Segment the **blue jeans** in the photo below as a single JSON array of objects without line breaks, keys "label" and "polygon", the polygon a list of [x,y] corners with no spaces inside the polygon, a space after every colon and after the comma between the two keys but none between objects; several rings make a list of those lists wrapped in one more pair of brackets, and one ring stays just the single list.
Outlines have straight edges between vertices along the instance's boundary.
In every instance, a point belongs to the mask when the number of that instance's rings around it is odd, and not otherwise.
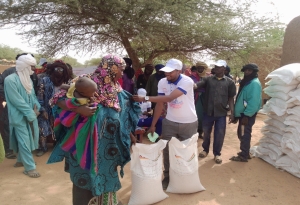
[{"label": "blue jeans", "polygon": [[249,155],[249,151],[251,142],[251,138],[252,128],[255,123],[255,121],[257,113],[255,113],[252,117],[248,117],[248,124],[244,126],[244,129],[242,129],[241,121],[242,117],[239,118],[239,120],[237,132],[238,137],[240,141],[240,148],[241,152],[240,156],[241,156],[246,159]]},{"label": "blue jeans", "polygon": [[218,117],[209,116],[205,113],[204,112],[202,124],[203,126],[203,131],[204,133],[202,146],[205,152],[209,153],[210,143],[212,128],[214,125],[214,135],[213,148],[213,152],[214,156],[219,155],[221,155],[221,152],[224,140],[226,128],[226,116]]}]

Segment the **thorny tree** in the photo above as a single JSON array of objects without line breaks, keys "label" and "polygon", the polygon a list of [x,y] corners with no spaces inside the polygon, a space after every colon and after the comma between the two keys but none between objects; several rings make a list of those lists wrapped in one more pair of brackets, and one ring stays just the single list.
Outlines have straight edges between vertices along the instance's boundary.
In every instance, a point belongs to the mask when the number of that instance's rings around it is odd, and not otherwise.
[{"label": "thorny tree", "polygon": [[[40,52],[51,55],[72,50],[80,52],[93,52],[101,50],[116,52],[120,49],[125,49],[132,61],[135,69],[150,62],[157,57],[168,54],[179,55],[205,51],[215,54],[225,50],[233,51],[250,46],[256,41],[257,36],[261,36],[269,30],[277,26],[277,22],[267,18],[257,18],[254,11],[255,0],[126,0],[55,0],[51,1],[45,0],[0,0],[0,26],[17,26],[24,37],[31,40],[40,48]],[[144,62],[140,65],[139,58],[143,58]]]}]

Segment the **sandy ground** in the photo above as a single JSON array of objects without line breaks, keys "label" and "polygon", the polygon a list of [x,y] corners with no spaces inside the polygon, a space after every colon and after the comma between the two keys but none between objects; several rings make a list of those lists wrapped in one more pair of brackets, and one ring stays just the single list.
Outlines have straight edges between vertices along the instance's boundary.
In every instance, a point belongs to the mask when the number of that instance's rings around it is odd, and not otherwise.
[{"label": "sandy ground", "polygon": [[[170,197],[156,204],[158,205],[246,205],[250,204],[267,205],[289,205],[300,204],[300,179],[286,172],[277,169],[259,158],[253,158],[247,163],[233,162],[228,159],[239,151],[239,142],[236,136],[236,125],[229,124],[227,128],[226,136],[222,152],[223,163],[220,165],[215,164],[211,152],[206,159],[199,159],[199,173],[201,182],[207,191],[191,194],[173,194],[167,193]],[[6,159],[0,166],[0,205],[7,205],[72,205],[71,190],[72,185],[69,179],[69,175],[63,171],[64,163],[58,163],[50,165],[45,164],[50,152],[40,158],[35,157],[37,164],[37,168],[43,177],[32,179],[22,174],[23,168],[13,168],[15,161]],[[119,199],[124,205],[128,203],[131,192],[130,163],[125,167],[125,176],[121,180],[123,188],[118,191]],[[252,137],[252,145],[255,145],[262,136],[260,129],[263,125],[263,121],[267,116],[258,114],[256,123],[253,130]],[[198,145],[199,151],[202,151],[201,146],[202,140],[198,140]]]}]

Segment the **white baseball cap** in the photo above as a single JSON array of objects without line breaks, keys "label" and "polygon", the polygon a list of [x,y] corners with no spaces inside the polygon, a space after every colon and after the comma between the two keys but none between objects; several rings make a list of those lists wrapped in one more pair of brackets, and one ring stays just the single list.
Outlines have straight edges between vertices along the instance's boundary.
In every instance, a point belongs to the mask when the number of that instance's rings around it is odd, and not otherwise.
[{"label": "white baseball cap", "polygon": [[218,60],[215,64],[216,66],[221,67],[226,67],[227,65],[226,61],[224,60]]},{"label": "white baseball cap", "polygon": [[141,88],[137,90],[137,92],[138,96],[145,97],[147,93],[147,91],[143,88]]},{"label": "white baseball cap", "polygon": [[46,58],[41,58],[39,64],[41,67],[44,63],[48,63],[47,62]]},{"label": "white baseball cap", "polygon": [[182,65],[183,65],[181,61],[177,59],[169,59],[171,60],[167,61],[166,66],[161,69],[160,70],[160,71],[167,72],[171,72],[175,70],[182,70]]}]

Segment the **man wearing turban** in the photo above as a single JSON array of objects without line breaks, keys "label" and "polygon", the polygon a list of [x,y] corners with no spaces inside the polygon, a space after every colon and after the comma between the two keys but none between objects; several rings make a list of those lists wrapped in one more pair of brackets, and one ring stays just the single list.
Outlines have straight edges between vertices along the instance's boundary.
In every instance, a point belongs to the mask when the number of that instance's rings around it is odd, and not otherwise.
[{"label": "man wearing turban", "polygon": [[10,145],[14,152],[17,153],[17,162],[15,166],[24,166],[24,174],[34,178],[41,176],[36,170],[36,166],[31,151],[32,151],[38,148],[39,130],[38,128],[37,117],[39,113],[40,106],[37,100],[30,76],[33,72],[32,70],[36,65],[36,61],[30,53],[19,57],[16,61],[16,72],[5,78],[4,84],[4,88],[8,110],[9,125],[10,131]]}]

